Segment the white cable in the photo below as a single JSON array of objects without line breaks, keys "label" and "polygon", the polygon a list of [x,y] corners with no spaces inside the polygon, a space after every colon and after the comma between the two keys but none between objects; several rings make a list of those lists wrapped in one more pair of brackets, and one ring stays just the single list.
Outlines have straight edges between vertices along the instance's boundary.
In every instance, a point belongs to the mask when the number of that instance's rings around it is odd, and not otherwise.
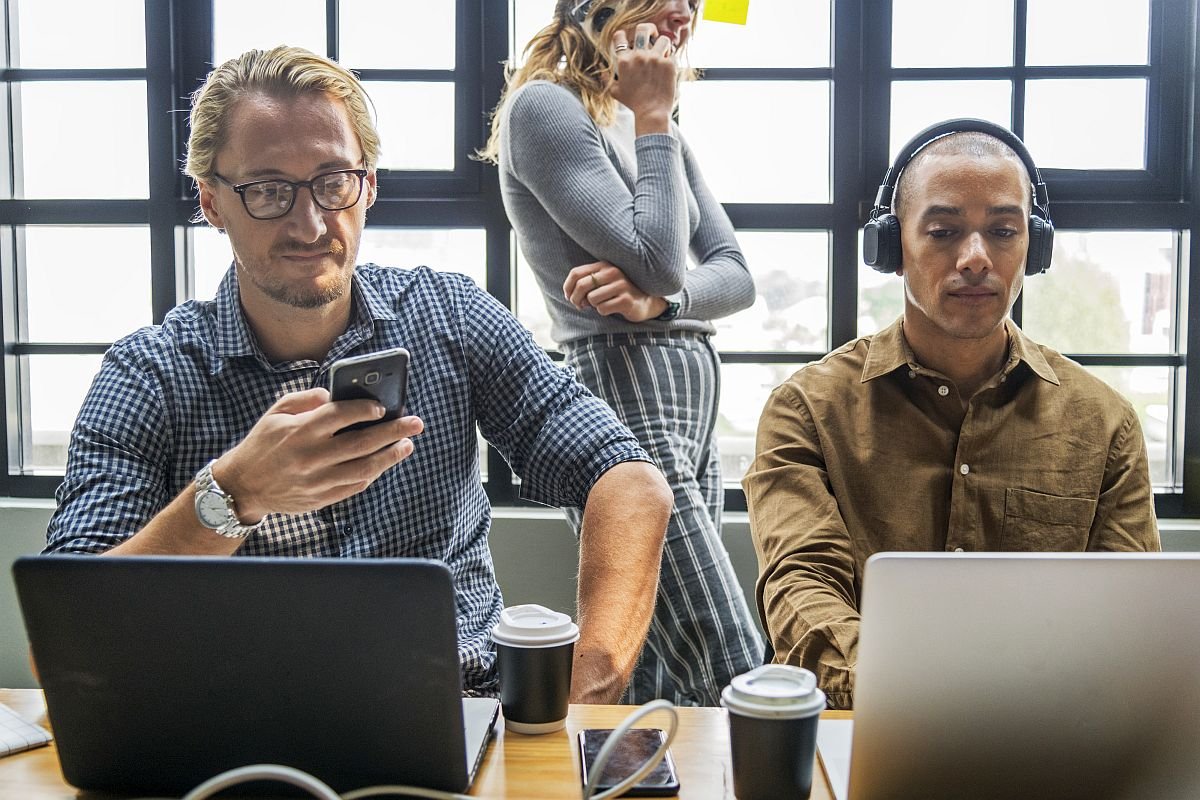
[{"label": "white cable", "polygon": [[[650,773],[661,762],[674,739],[678,726],[678,716],[673,705],[665,700],[654,700],[642,706],[619,724],[602,746],[593,765],[593,771],[583,791],[583,800],[604,800],[620,795]],[[255,764],[232,769],[210,778],[187,793],[181,800],[206,800],[219,792],[245,782],[260,780],[269,780],[287,783],[302,789],[318,800],[353,800],[389,794],[438,800],[471,800],[470,796],[425,788],[397,785],[383,785],[361,788],[339,795],[327,784],[312,775],[291,767],[268,764]],[[596,785],[617,746],[634,724],[646,716],[660,710],[669,713],[670,721],[663,743],[639,769],[616,785],[600,794],[596,794]]]},{"label": "white cable", "polygon": [[[619,724],[605,741],[596,758],[588,782],[583,791],[583,800],[602,800],[618,796],[630,788],[656,768],[663,759],[675,737],[678,726],[678,716],[673,705],[668,701],[660,699],[645,704]],[[604,768],[621,741],[634,724],[646,716],[660,710],[668,713],[670,721],[663,743],[640,768],[616,785],[600,794],[595,793]]]},{"label": "white cable", "polygon": [[325,783],[307,773],[287,766],[268,764],[257,764],[235,768],[219,774],[197,786],[182,798],[182,800],[205,800],[220,791],[242,783],[257,780],[272,780],[290,784],[303,789],[318,800],[341,800],[338,794]]}]

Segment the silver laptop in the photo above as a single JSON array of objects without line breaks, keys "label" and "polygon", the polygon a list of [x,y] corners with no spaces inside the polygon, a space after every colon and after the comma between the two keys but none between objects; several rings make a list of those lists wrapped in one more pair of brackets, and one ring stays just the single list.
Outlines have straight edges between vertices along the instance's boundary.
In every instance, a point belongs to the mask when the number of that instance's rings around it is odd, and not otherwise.
[{"label": "silver laptop", "polygon": [[456,642],[455,599],[450,572],[439,562],[411,559],[317,559],[47,556],[17,559],[14,576],[64,775],[75,787],[127,793],[181,794],[219,772],[247,764],[270,763],[299,767],[341,791],[381,784],[407,784],[454,791],[466,790],[483,756],[499,711],[496,699],[463,698]]},{"label": "silver laptop", "polygon": [[1200,554],[886,554],[871,557],[865,570],[849,786],[851,800],[890,798],[1088,798],[1200,798]]}]

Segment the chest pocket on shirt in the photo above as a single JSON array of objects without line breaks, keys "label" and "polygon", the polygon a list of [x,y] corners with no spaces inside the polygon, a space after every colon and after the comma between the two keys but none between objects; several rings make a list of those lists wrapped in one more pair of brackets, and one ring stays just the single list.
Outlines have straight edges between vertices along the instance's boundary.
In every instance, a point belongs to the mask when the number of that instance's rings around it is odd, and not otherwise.
[{"label": "chest pocket on shirt", "polygon": [[1086,549],[1089,532],[1096,510],[1096,501],[1088,498],[1063,497],[1008,487],[1005,494],[1004,524],[1001,545],[1002,551],[1082,551]]}]

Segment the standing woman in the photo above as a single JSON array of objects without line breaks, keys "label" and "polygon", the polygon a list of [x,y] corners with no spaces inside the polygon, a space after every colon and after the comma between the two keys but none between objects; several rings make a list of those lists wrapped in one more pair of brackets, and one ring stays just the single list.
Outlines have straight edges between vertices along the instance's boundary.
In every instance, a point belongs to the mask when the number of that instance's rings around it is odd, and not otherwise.
[{"label": "standing woman", "polygon": [[[754,300],[754,285],[726,214],[705,185],[694,157],[671,120],[681,69],[678,61],[694,28],[698,0],[557,0],[554,20],[527,44],[525,64],[510,74],[483,157],[498,162],[503,200],[521,248],[537,278],[553,322],[552,334],[581,381],[614,408],[665,473],[674,490],[675,506],[669,522],[654,620],[626,699],[638,703],[662,697],[681,705],[715,705],[730,678],[761,663],[762,645],[720,536],[723,489],[714,428],[718,409],[720,364],[709,337],[716,331],[710,321],[750,306]],[[689,251],[697,266],[687,269]]]}]

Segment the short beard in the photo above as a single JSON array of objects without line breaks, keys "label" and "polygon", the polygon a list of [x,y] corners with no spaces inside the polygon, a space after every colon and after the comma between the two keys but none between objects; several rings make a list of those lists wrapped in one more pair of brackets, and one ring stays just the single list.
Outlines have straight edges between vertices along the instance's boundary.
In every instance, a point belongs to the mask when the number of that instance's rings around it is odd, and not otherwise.
[{"label": "short beard", "polygon": [[261,291],[274,301],[292,306],[301,309],[314,309],[319,308],[338,300],[344,296],[346,291],[346,281],[339,281],[333,285],[312,292],[304,293],[294,292],[289,287],[257,285]]},{"label": "short beard", "polygon": [[[239,273],[239,280],[246,278],[260,291],[273,301],[301,309],[317,309],[334,302],[344,297],[349,285],[349,277],[339,275],[333,284],[308,292],[300,292],[285,283],[278,284],[260,280],[255,277],[255,273],[247,270],[243,267]],[[341,242],[335,239],[329,243],[329,252],[336,258],[344,254],[345,249]]]}]

